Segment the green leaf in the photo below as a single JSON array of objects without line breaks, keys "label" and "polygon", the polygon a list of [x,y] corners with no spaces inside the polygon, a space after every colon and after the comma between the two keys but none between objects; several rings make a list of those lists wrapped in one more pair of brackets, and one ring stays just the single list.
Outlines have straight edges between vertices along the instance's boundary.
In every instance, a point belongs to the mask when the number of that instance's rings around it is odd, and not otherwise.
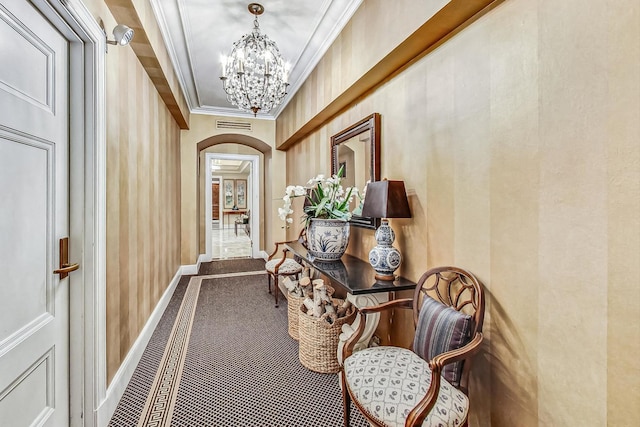
[{"label": "green leaf", "polygon": [[349,188],[349,190],[344,200],[338,205],[337,209],[338,209],[343,212],[348,209],[348,205],[351,194],[353,190],[353,188]]},{"label": "green leaf", "polygon": [[321,213],[324,209],[327,203],[327,201],[326,199],[322,199],[318,204],[315,211],[316,213],[316,217],[319,217]]}]

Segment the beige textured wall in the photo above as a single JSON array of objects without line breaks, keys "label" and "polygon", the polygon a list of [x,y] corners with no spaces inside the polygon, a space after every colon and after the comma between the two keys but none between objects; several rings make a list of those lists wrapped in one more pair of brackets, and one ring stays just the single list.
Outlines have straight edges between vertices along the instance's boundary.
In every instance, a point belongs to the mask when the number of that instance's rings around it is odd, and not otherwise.
[{"label": "beige textured wall", "polygon": [[[159,25],[157,23],[151,4],[150,0],[130,0],[134,7],[140,18],[150,45],[160,66],[160,68],[169,90],[172,92],[178,107],[186,119],[187,123],[189,122],[190,112],[185,97],[183,96],[178,77],[174,69],[161,33]],[[104,0],[118,4],[120,0]]]},{"label": "beige textured wall", "polygon": [[333,101],[394,49],[399,43],[416,30],[428,19],[450,1],[444,0],[433,0],[418,2],[414,0],[394,0],[392,8],[387,0],[365,0],[334,42],[327,53],[321,60],[283,112],[279,116],[276,136],[279,144],[296,132],[303,124],[310,120],[321,110]]},{"label": "beige textured wall", "polygon": [[[107,378],[110,382],[180,266],[180,217],[179,128],[131,48],[110,46],[106,59],[107,188],[106,215],[107,222],[106,306]],[[103,20],[107,29],[117,25],[105,5],[97,0],[87,4],[96,20]]]},{"label": "beige textured wall", "polygon": [[[180,217],[179,130],[136,58],[130,51],[123,50],[117,54],[110,54],[107,63],[107,105],[120,105],[120,108],[109,108],[107,123],[107,354],[109,380],[113,377],[180,265]],[[119,102],[133,93],[138,101],[134,104]]]},{"label": "beige textured wall", "polygon": [[[198,164],[199,160],[198,143],[212,137],[227,134],[232,138],[239,139],[246,137],[252,138],[265,148],[263,177],[264,189],[262,196],[265,215],[262,225],[264,232],[261,241],[261,250],[271,251],[273,241],[282,240],[284,236],[284,230],[280,228],[280,224],[277,216],[277,203],[272,198],[281,199],[285,186],[284,172],[286,156],[284,152],[275,150],[275,122],[268,120],[244,119],[232,119],[236,121],[252,122],[252,131],[216,129],[216,119],[230,120],[226,117],[203,115],[192,115],[190,121],[190,130],[181,130],[181,216],[182,220],[181,231],[182,264],[194,264],[201,253],[199,249],[200,213],[198,198]],[[236,153],[241,153],[243,148],[237,147]]]},{"label": "beige textured wall", "polygon": [[[400,273],[415,280],[424,270],[437,265],[452,264],[470,269],[485,283],[488,297],[484,350],[474,361],[471,426],[495,426],[634,425],[640,414],[640,235],[640,6],[636,0],[595,2],[586,8],[581,0],[560,1],[506,0],[438,48],[398,74],[287,151],[287,183],[302,183],[315,173],[329,171],[329,136],[373,112],[382,114],[382,177],[405,180],[414,218],[390,221],[397,234],[396,244],[406,257]],[[325,58],[333,67],[315,72],[315,92],[321,93],[343,75],[365,49],[368,24],[357,19],[340,38],[341,45],[351,45],[351,62]],[[298,129],[313,112],[305,113],[294,103],[278,120],[278,128]],[[406,316],[396,315],[391,330],[392,342],[407,345],[414,333]],[[348,250],[364,258],[373,241],[371,230],[357,230]],[[365,1],[366,8],[375,3],[380,18],[394,12],[395,4]],[[390,32],[403,22],[389,22]],[[383,35],[387,26],[375,26]],[[334,48],[328,55],[342,55]]]}]

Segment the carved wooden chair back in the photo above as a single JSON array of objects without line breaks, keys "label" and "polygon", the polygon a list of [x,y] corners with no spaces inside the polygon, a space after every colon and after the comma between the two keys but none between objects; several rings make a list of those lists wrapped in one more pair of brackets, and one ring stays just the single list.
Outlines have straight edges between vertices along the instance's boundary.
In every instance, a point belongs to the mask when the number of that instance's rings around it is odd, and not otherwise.
[{"label": "carved wooden chair back", "polygon": [[[458,311],[471,316],[473,322],[470,336],[474,337],[477,332],[482,332],[485,304],[483,287],[476,277],[468,271],[457,267],[445,266],[431,269],[424,273],[419,280],[415,289],[413,300],[413,312],[414,326],[418,325],[419,314],[426,294],[437,301]],[[460,389],[467,393],[470,364],[466,362],[463,367]]]}]

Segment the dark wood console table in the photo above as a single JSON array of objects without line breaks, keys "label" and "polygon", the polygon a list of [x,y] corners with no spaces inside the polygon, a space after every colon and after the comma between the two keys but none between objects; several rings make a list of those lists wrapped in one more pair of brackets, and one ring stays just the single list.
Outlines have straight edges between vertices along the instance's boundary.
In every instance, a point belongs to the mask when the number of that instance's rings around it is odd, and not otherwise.
[{"label": "dark wood console table", "polygon": [[303,259],[305,263],[319,271],[341,286],[349,293],[354,295],[414,289],[417,284],[407,279],[399,276],[393,281],[380,281],[375,278],[375,272],[369,263],[351,255],[345,254],[340,261],[317,261],[299,241],[285,243],[289,251]]},{"label": "dark wood console table", "polygon": [[[381,304],[389,300],[389,292],[394,291],[415,289],[416,283],[397,275],[394,281],[380,281],[375,279],[375,272],[369,263],[351,255],[345,254],[340,261],[320,261],[315,259],[299,241],[285,243],[285,249],[302,259],[307,264],[326,276],[335,284],[345,289],[347,293],[347,299],[359,308]],[[354,348],[358,350],[367,347],[378,325],[380,317],[378,312],[367,315],[364,333]],[[344,343],[354,332],[359,320],[359,316],[353,325],[343,324],[338,351],[338,360],[342,362],[342,350]]]}]

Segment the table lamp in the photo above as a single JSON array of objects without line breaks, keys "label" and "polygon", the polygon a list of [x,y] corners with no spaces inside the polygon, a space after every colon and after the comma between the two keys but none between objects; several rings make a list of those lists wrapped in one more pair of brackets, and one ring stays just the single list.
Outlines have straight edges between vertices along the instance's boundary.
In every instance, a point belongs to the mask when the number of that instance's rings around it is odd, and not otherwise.
[{"label": "table lamp", "polygon": [[382,218],[381,224],[374,234],[378,245],[369,252],[369,262],[376,272],[375,279],[387,281],[395,279],[394,272],[400,265],[402,260],[400,252],[392,245],[395,239],[395,234],[388,222],[388,218],[412,218],[403,181],[391,181],[386,179],[381,181],[375,181],[368,184],[362,212],[362,217]]}]

